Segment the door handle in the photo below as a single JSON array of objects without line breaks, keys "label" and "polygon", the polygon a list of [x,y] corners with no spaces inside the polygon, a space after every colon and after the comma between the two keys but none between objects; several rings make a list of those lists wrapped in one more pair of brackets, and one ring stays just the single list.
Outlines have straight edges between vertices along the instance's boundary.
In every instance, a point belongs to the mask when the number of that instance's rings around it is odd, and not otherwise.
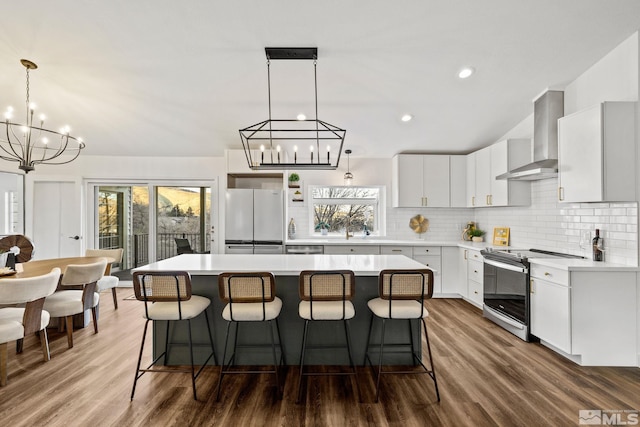
[{"label": "door handle", "polygon": [[70,239],[78,240],[81,238],[77,235],[75,236],[69,236]]}]

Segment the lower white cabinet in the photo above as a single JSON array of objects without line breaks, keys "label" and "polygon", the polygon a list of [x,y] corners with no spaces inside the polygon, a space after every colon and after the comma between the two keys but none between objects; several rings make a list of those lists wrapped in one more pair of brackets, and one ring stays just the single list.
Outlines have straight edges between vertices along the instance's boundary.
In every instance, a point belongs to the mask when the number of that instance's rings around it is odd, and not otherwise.
[{"label": "lower white cabinet", "polygon": [[483,286],[484,264],[483,258],[479,250],[462,249],[463,260],[466,265],[466,293],[462,292],[461,295],[468,301],[481,309],[483,305]]},{"label": "lower white cabinet", "polygon": [[550,267],[531,262],[531,333],[547,345],[583,366],[637,366],[637,353],[636,344],[638,331],[637,314],[636,272],[579,270],[573,271]]},{"label": "lower white cabinet", "polygon": [[570,294],[568,283],[562,284],[555,283],[537,278],[531,277],[530,290],[530,305],[531,333],[541,339],[555,347],[569,354],[571,353]]},{"label": "lower white cabinet", "polygon": [[324,254],[345,255],[343,254],[362,255],[376,255],[380,254],[380,246],[376,245],[324,245]]},{"label": "lower white cabinet", "polygon": [[442,294],[442,281],[441,258],[441,247],[430,247],[418,246],[413,248],[413,259],[433,269],[434,271],[434,279],[433,294]]}]

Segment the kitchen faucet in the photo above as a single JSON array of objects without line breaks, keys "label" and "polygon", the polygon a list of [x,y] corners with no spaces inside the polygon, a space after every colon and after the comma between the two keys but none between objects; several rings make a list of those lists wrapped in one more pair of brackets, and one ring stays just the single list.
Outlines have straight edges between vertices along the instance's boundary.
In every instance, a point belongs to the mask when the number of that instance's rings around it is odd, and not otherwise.
[{"label": "kitchen faucet", "polygon": [[348,217],[347,218],[347,222],[345,226],[346,238],[346,240],[349,240],[350,237],[354,237],[354,235],[353,234],[349,234],[350,219],[352,218]]}]

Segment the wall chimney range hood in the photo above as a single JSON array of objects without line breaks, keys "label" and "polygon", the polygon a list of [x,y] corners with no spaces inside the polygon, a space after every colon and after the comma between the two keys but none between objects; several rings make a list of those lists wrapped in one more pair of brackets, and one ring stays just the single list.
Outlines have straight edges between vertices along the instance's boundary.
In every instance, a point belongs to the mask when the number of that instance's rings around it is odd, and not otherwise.
[{"label": "wall chimney range hood", "polygon": [[557,122],[564,114],[564,93],[560,91],[550,91],[543,94],[534,101],[534,123],[533,162],[517,168],[495,178],[502,180],[538,180],[556,177],[558,172],[558,141]]}]

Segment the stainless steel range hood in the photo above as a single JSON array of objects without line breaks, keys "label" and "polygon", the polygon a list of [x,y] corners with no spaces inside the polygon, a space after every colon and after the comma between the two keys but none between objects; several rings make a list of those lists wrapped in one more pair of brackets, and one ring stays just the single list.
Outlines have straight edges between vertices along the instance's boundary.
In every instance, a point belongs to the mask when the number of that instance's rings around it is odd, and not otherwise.
[{"label": "stainless steel range hood", "polygon": [[547,91],[535,100],[534,105],[534,123],[533,162],[517,168],[496,177],[496,179],[507,180],[538,180],[555,177],[557,176],[558,168],[558,143],[557,122],[564,114],[564,93],[561,91]]}]

